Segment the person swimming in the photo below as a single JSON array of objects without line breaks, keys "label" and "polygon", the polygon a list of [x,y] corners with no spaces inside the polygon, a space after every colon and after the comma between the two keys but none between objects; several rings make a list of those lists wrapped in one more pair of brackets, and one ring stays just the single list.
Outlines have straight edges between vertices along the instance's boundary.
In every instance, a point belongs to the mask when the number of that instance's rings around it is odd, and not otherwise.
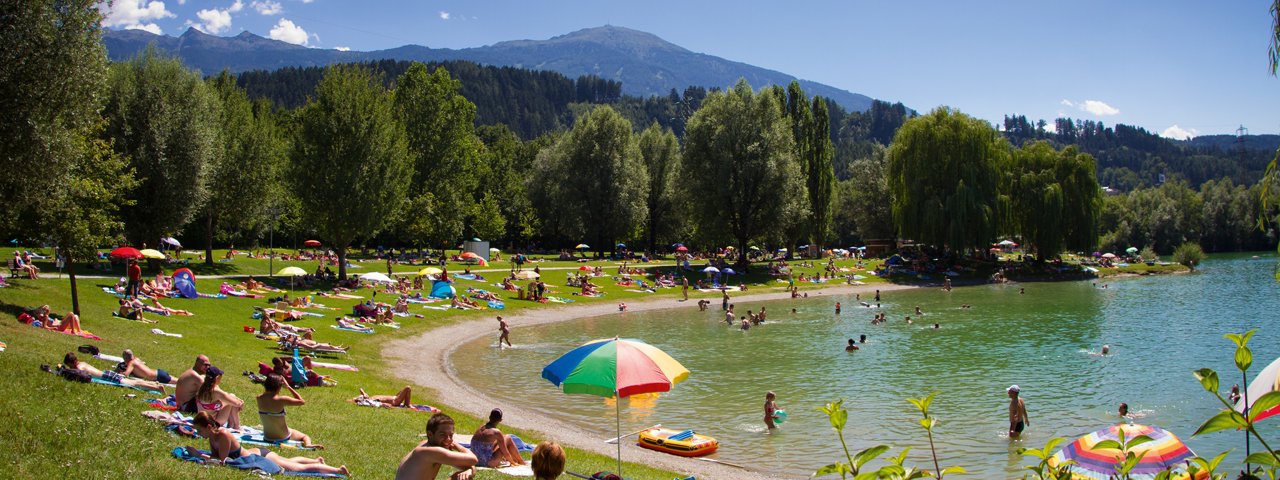
[{"label": "person swimming", "polygon": [[849,340],[848,338],[848,344],[845,348],[846,353],[847,352],[851,352],[859,350],[859,348],[855,343],[854,339],[850,338]]}]

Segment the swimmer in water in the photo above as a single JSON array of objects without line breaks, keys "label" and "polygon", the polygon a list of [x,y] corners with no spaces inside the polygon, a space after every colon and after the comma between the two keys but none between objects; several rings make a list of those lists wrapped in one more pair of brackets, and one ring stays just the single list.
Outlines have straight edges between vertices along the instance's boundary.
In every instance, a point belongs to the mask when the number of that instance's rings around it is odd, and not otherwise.
[{"label": "swimmer in water", "polygon": [[846,353],[847,352],[851,352],[859,350],[859,346],[855,345],[854,339],[850,338],[849,340],[848,338],[848,344],[845,348]]},{"label": "swimmer in water", "polygon": [[913,324],[913,322],[910,316],[907,316],[906,319],[906,323],[909,324]]},{"label": "swimmer in water", "polygon": [[860,336],[859,343],[866,343],[866,338],[868,337],[864,334],[863,334],[861,335]]},{"label": "swimmer in water", "polygon": [[918,315],[923,315],[923,314],[921,309],[919,305],[915,306],[915,314]]},{"label": "swimmer in water", "polygon": [[1105,356],[1109,355],[1109,351],[1110,349],[1109,345],[1105,344],[1104,343],[1101,350],[1100,355]]},{"label": "swimmer in water", "polygon": [[940,325],[939,323],[935,323],[932,328],[936,330],[936,329],[940,329]]},{"label": "swimmer in water", "polygon": [[1118,415],[1123,418],[1129,417],[1128,404],[1122,402],[1119,406],[1118,411]]}]

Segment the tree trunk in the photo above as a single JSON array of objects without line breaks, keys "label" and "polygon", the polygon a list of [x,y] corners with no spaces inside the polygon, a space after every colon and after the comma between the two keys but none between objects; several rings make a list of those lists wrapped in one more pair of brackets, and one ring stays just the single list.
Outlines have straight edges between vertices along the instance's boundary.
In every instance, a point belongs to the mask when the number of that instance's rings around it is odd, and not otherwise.
[{"label": "tree trunk", "polygon": [[343,245],[337,247],[336,252],[338,256],[339,270],[338,276],[340,280],[346,280],[347,276],[346,275],[346,252],[347,246]]},{"label": "tree trunk", "polygon": [[78,300],[78,291],[75,271],[69,258],[67,260],[68,273],[71,291],[72,311],[78,316],[80,316],[80,310]]},{"label": "tree trunk", "polygon": [[736,252],[738,256],[738,263],[740,271],[738,273],[741,275],[745,275],[749,266],[749,262],[744,252],[747,250],[747,237],[739,237],[737,246],[739,250]]},{"label": "tree trunk", "polygon": [[211,211],[206,218],[205,247],[205,265],[211,267],[214,265],[213,253],[212,252],[214,215]]}]

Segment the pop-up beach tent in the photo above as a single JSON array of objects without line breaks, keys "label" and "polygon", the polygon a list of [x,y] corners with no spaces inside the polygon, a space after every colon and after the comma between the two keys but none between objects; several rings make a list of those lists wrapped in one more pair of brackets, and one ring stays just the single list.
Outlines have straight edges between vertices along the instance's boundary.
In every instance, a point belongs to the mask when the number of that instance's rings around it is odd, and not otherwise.
[{"label": "pop-up beach tent", "polygon": [[455,290],[448,281],[434,281],[431,292],[429,296],[433,298],[452,298],[456,295]]},{"label": "pop-up beach tent", "polygon": [[200,297],[196,290],[195,277],[192,271],[187,268],[181,268],[174,271],[172,276],[174,287],[180,293],[182,297],[194,299]]}]

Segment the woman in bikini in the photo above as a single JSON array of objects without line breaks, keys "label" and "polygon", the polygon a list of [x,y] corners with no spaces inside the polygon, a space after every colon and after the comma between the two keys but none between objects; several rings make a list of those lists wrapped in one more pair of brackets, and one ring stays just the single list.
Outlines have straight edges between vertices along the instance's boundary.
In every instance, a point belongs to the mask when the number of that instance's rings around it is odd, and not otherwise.
[{"label": "woman in bikini", "polygon": [[208,412],[217,420],[220,425],[226,425],[232,429],[238,430],[240,426],[239,412],[243,407],[243,401],[234,395],[221,389],[220,384],[223,371],[216,367],[209,367],[205,374],[205,378],[197,392],[195,398],[199,412]]},{"label": "woman in bikini", "polygon": [[410,407],[412,390],[409,386],[405,386],[402,390],[395,395],[370,395],[361,388],[359,396],[353,398],[351,401],[358,404],[371,402],[379,404],[384,407]]},{"label": "woman in bikini", "polygon": [[[286,406],[302,406],[306,403],[295,390],[282,376],[273,373],[267,377],[263,384],[264,392],[256,397],[265,439],[270,442],[295,440],[301,442],[304,447],[323,449],[323,445],[313,444],[310,436],[287,426],[285,410]],[[290,396],[279,395],[282,387],[288,389]]]},{"label": "woman in bikini", "polygon": [[210,461],[221,462],[231,459],[236,459],[246,455],[259,455],[275,463],[287,472],[306,472],[348,475],[349,471],[346,466],[335,467],[325,464],[323,457],[313,459],[306,457],[284,457],[271,451],[260,448],[243,448],[234,433],[220,426],[214,417],[206,412],[199,412],[193,420],[192,425],[201,436],[209,439],[211,454],[207,455],[188,449],[188,454]]}]

